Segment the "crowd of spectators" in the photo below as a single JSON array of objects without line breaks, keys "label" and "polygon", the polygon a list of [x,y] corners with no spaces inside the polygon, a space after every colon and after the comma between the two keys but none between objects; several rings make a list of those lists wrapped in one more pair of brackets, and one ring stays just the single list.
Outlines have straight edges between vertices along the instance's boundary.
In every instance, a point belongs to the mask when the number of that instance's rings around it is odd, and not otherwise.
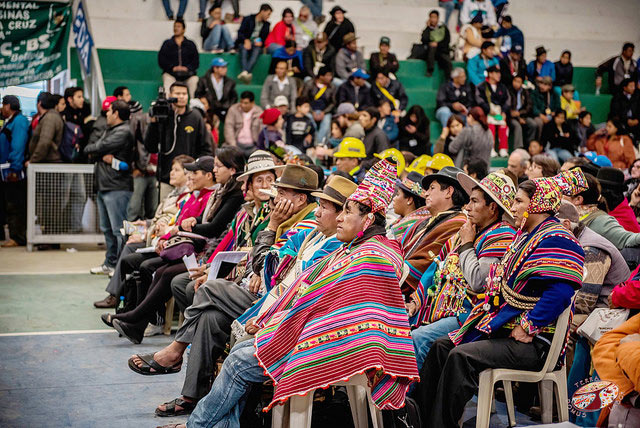
[{"label": "crowd of spectators", "polygon": [[[575,89],[569,50],[554,64],[540,45],[533,61],[524,64],[524,34],[505,13],[507,1],[440,1],[446,15],[431,10],[420,41],[412,50],[412,57],[424,59],[427,77],[433,77],[436,64],[448,77],[437,92],[435,115],[443,130],[432,146],[429,120],[422,105],[411,105],[398,73],[401,64],[390,50],[391,40],[384,35],[366,65],[354,26],[341,6],[334,6],[323,30],[321,2],[308,0],[296,14],[287,7],[271,29],[269,4],[241,19],[236,1],[231,19],[241,23],[234,42],[218,3],[200,12],[204,50],[238,53],[241,71],[235,79],[227,75],[229,63],[217,55],[203,75],[198,77],[199,53],[194,42],[185,37],[184,1],[180,2],[172,36],[157,52],[162,79],[171,107],[166,117],[144,112],[127,86],[118,87],[103,102],[100,117],[93,118],[80,86],[67,88],[62,96],[42,91],[37,100],[38,112],[30,121],[21,114],[19,98],[8,94],[2,100],[3,127],[0,136],[3,196],[10,239],[3,246],[25,245],[26,167],[32,163],[93,163],[100,228],[106,243],[105,260],[90,273],[108,275],[107,296],[93,306],[116,311],[102,314],[102,321],[134,344],[165,331],[165,304],[173,297],[184,318],[172,344],[157,352],[132,356],[128,368],[145,376],[180,372],[188,357],[187,375],[179,397],[155,408],[156,416],[190,415],[188,426],[237,426],[252,385],[274,389],[265,407],[364,372],[370,381],[375,405],[390,417],[411,418],[405,400],[422,416],[423,426],[457,426],[466,404],[477,392],[480,371],[490,367],[538,371],[546,359],[559,315],[576,303],[566,345],[569,379],[589,376],[591,349],[598,378],[618,383],[622,400],[601,415],[613,422],[640,405],[637,376],[628,374],[634,363],[610,356],[637,347],[637,315],[598,340],[581,335],[579,328],[596,310],[640,309],[638,270],[640,259],[640,161],[636,152],[640,131],[640,99],[632,43],[596,69],[596,88],[606,72],[612,97],[608,122],[597,130]],[[68,195],[59,215],[79,219],[87,198],[84,183],[71,175],[65,183]],[[247,84],[259,55],[271,55],[269,73],[262,83],[258,104],[253,91],[236,91],[236,80]],[[455,7],[460,8],[457,54],[467,67],[452,67],[448,22]],[[536,417],[536,394],[520,383],[516,396],[519,410]],[[52,216],[37,212],[40,229],[47,234]],[[508,158],[506,169],[489,168],[495,156]],[[586,425],[592,420],[573,414],[572,421]],[[232,263],[221,259],[228,254],[244,254]],[[169,0],[163,2],[169,19],[174,17]],[[332,352],[339,356],[330,362],[321,353]],[[354,346],[359,339],[372,346]],[[40,210],[53,206],[47,199]]]}]

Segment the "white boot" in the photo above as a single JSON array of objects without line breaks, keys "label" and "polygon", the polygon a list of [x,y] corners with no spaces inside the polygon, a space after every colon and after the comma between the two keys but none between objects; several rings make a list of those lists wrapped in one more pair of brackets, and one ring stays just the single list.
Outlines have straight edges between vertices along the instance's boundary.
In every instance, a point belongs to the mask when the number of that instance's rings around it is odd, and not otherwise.
[{"label": "white boot", "polygon": [[503,148],[499,150],[499,156],[504,158],[509,156],[509,154],[508,150]]}]

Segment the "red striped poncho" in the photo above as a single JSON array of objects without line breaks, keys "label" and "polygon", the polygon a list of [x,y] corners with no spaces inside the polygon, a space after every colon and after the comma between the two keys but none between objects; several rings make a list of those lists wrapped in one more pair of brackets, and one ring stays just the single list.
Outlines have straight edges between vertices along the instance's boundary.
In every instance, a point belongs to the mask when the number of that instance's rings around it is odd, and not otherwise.
[{"label": "red striped poncho", "polygon": [[376,235],[351,249],[348,254],[344,245],[305,271],[301,276],[258,321],[261,329],[256,336],[256,356],[267,374],[275,383],[274,397],[267,409],[293,395],[303,395],[318,388],[323,388],[339,381],[345,381],[356,374],[365,373],[369,377],[374,403],[381,409],[395,409],[403,406],[407,389],[411,383],[418,380],[416,361],[403,299],[399,286],[402,263],[399,244],[381,235]]}]

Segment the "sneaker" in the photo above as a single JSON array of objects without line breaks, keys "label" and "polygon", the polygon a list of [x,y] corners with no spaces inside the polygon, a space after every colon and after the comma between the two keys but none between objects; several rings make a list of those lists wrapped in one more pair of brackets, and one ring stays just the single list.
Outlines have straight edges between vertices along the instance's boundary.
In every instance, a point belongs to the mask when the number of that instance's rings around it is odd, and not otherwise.
[{"label": "sneaker", "polygon": [[149,337],[158,335],[162,335],[164,332],[164,326],[160,325],[149,324],[146,328],[144,332],[144,337]]},{"label": "sneaker", "polygon": [[493,158],[498,157],[498,153],[493,149],[491,151],[491,157]]},{"label": "sneaker", "polygon": [[240,82],[245,82],[246,76],[248,76],[248,72],[243,70],[242,72],[237,75],[237,80],[242,81]]},{"label": "sneaker", "polygon": [[109,267],[103,264],[102,266],[91,268],[90,271],[91,274],[100,275],[106,275],[113,274],[115,268]]},{"label": "sneaker", "polygon": [[222,49],[216,48],[218,49],[214,49],[210,52],[214,54],[219,54],[224,52],[224,49]]},{"label": "sneaker", "polygon": [[246,84],[250,84],[252,80],[252,73],[247,73],[246,82]]},{"label": "sneaker", "polygon": [[503,148],[499,150],[499,156],[504,158],[509,156],[509,154],[508,150]]}]

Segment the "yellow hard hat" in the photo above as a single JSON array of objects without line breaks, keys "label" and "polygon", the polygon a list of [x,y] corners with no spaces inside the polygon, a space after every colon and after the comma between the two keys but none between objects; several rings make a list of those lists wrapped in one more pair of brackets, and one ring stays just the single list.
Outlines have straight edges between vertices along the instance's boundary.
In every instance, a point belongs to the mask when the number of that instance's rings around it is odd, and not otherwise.
[{"label": "yellow hard hat", "polygon": [[365,147],[363,142],[359,139],[352,137],[348,137],[343,139],[339,146],[338,150],[332,155],[337,158],[344,158],[348,157],[353,158],[367,158]]},{"label": "yellow hard hat", "polygon": [[417,172],[424,176],[428,162],[431,162],[432,157],[428,155],[420,155],[412,161],[412,162],[406,169],[407,172]]},{"label": "yellow hard hat", "polygon": [[391,157],[396,161],[397,165],[397,175],[399,176],[404,170],[406,165],[406,161],[403,154],[397,149],[393,148],[389,148],[378,154],[377,153],[373,155],[381,159],[385,159]]},{"label": "yellow hard hat", "polygon": [[435,171],[439,171],[443,168],[447,166],[451,166],[451,167],[455,166],[453,160],[448,156],[442,153],[436,153],[426,165],[426,167]]}]

